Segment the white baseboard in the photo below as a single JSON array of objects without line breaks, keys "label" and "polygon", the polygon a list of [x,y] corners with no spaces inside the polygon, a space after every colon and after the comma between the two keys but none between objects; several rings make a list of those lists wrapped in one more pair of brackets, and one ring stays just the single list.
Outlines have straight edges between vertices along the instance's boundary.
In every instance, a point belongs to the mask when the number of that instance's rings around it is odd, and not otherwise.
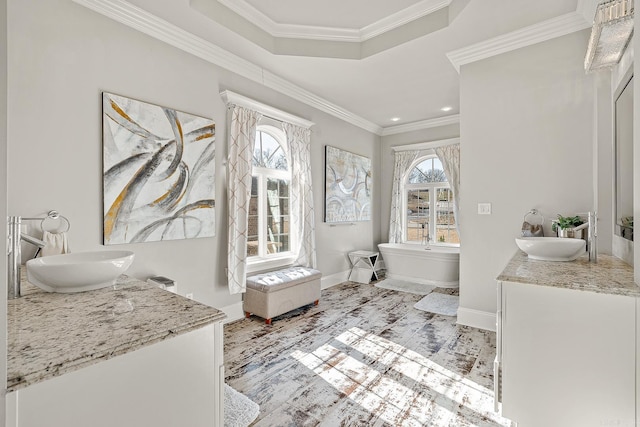
[{"label": "white baseboard", "polygon": [[349,280],[350,269],[342,272],[337,273],[327,276],[323,276],[321,280],[321,289],[326,289],[344,282]]},{"label": "white baseboard", "polygon": [[228,316],[222,323],[229,323],[244,318],[243,303],[244,302],[240,301],[238,302],[218,309],[223,312]]},{"label": "white baseboard", "polygon": [[457,314],[457,324],[468,326],[496,332],[496,313],[487,312],[459,307]]}]

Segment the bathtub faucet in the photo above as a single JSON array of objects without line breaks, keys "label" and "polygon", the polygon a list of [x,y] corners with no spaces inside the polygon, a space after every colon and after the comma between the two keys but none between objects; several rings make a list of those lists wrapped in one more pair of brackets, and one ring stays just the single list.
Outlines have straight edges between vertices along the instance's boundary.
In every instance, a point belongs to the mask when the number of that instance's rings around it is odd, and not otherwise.
[{"label": "bathtub faucet", "polygon": [[429,233],[427,231],[427,234],[423,234],[422,237],[422,244],[428,246],[430,245],[430,241],[432,240]]}]

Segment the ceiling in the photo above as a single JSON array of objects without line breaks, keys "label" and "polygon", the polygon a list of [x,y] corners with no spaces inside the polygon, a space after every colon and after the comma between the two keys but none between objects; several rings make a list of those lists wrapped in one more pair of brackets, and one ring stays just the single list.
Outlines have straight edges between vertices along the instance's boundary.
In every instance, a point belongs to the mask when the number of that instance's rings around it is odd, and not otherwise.
[{"label": "ceiling", "polygon": [[[179,0],[158,2],[154,0],[128,0],[133,4],[151,14],[219,47],[269,73],[297,86],[296,91],[304,91],[301,100],[311,96],[330,103],[330,109],[341,109],[363,121],[385,129],[391,129],[450,116],[459,114],[459,74],[446,54],[516,32],[524,28],[576,15],[581,15],[582,28],[589,27],[585,5],[593,0],[392,0],[247,0]],[[450,107],[450,111],[442,111],[442,107]]]}]

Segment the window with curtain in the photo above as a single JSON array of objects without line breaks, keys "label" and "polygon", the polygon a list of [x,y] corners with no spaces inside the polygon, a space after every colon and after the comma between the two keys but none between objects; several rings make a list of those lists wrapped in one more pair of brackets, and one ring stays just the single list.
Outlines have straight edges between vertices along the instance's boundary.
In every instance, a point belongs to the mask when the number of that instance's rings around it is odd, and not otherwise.
[{"label": "window with curtain", "polygon": [[260,125],[257,128],[252,163],[252,178],[251,195],[249,207],[247,249],[248,262],[253,262],[292,255],[292,233],[289,208],[290,204],[290,187],[291,177],[290,166],[287,160],[287,146],[286,137],[283,131],[272,126]]},{"label": "window with curtain", "polygon": [[428,237],[431,244],[459,245],[459,238],[455,223],[453,194],[451,190],[440,159],[435,154],[418,158],[409,169],[404,185],[405,189],[406,215],[404,227],[406,242],[424,243]]}]

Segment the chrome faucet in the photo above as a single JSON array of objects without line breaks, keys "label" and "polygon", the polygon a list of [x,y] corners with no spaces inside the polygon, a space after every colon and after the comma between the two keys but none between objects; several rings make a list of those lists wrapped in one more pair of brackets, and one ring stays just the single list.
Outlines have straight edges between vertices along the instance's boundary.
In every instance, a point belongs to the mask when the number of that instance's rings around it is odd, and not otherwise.
[{"label": "chrome faucet", "polygon": [[8,270],[8,298],[11,299],[19,298],[21,295],[21,241],[27,242],[41,249],[45,246],[45,242],[41,240],[21,232],[22,218],[19,216],[9,216],[8,219]]},{"label": "chrome faucet", "polygon": [[[421,226],[421,243],[424,245],[428,246],[430,245],[431,237],[429,232],[426,228],[424,223],[422,223]],[[426,230],[426,235],[425,233]]]},{"label": "chrome faucet", "polygon": [[[597,212],[595,211],[593,212],[589,212],[585,215],[587,216],[587,222],[572,229],[574,231],[582,230],[587,228],[587,248],[589,255],[589,262],[597,262]],[[579,214],[584,216],[585,214]]]}]

